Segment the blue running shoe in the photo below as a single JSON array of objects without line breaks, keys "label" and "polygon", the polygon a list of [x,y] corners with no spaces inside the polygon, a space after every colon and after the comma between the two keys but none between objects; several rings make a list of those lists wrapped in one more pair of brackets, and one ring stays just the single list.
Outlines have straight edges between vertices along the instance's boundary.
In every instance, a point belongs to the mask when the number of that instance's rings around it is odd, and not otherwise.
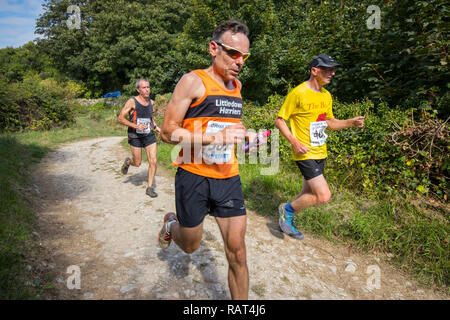
[{"label": "blue running shoe", "polygon": [[295,229],[292,223],[292,217],[289,217],[288,214],[285,209],[285,203],[281,204],[278,209],[279,213],[279,225],[282,231],[288,235],[296,239],[301,240],[304,238],[304,235],[299,231]]}]

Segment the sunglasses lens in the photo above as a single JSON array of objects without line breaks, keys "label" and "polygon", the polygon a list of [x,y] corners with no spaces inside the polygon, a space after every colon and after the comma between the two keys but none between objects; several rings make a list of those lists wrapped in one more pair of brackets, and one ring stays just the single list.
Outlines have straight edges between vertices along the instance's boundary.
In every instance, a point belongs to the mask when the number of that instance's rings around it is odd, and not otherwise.
[{"label": "sunglasses lens", "polygon": [[226,52],[230,57],[234,59],[239,59],[237,58],[243,57],[244,62],[246,60],[247,60],[250,55],[250,53],[241,53],[240,51],[228,48],[227,47],[227,46],[223,44],[218,42],[219,46],[220,44]]},{"label": "sunglasses lens", "polygon": [[234,50],[229,50],[228,53],[233,59],[237,59],[243,55],[239,52]]},{"label": "sunglasses lens", "polygon": [[244,61],[246,61],[250,55],[251,54],[242,54],[241,52],[233,50],[229,50],[228,53],[233,59],[237,59],[241,57],[242,57]]}]

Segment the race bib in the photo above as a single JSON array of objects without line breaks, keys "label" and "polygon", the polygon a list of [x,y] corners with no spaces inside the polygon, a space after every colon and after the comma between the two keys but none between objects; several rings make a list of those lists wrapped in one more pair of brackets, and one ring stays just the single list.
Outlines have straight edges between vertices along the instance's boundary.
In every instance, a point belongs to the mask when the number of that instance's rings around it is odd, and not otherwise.
[{"label": "race bib", "polygon": [[142,134],[146,134],[150,133],[150,118],[137,118],[137,120],[136,124],[146,124],[147,126],[145,130],[142,130],[136,129],[136,133]]},{"label": "race bib", "polygon": [[311,146],[313,147],[322,146],[326,141],[328,136],[325,132],[325,130],[328,126],[327,122],[325,121],[320,121],[316,122],[311,122],[310,125],[310,132]]},{"label": "race bib", "polygon": [[[202,157],[206,163],[226,163],[230,161],[234,144],[220,145],[210,144],[202,147]],[[209,121],[206,129],[205,133],[216,133],[224,129],[229,126],[235,124],[233,123],[227,122]]]}]

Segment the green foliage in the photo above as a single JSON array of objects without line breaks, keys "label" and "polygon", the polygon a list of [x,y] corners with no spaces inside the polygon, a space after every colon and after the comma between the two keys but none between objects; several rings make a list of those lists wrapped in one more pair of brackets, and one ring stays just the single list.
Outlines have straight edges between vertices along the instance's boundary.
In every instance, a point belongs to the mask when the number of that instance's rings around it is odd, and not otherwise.
[{"label": "green foliage", "polygon": [[85,94],[86,87],[78,82],[68,79],[56,70],[49,57],[38,48],[32,41],[17,49],[10,48],[0,49],[0,69],[2,74],[0,78],[0,131],[14,131],[28,128],[32,130],[46,130],[58,126],[65,126],[74,121],[72,109],[73,105],[64,100],[77,98]]},{"label": "green foliage", "polygon": [[[251,129],[257,132],[264,129],[273,129],[276,118],[281,106],[284,102],[285,97],[278,95],[269,96],[267,103],[263,106],[259,106],[255,104],[247,102],[244,103],[243,112],[243,123],[247,129]],[[291,159],[291,148],[289,143],[285,138],[280,138],[279,145],[279,153],[280,159],[289,160]],[[271,142],[271,136],[269,136],[268,144],[269,146],[269,152],[271,152],[270,148]],[[282,161],[282,165],[289,165],[290,161]]]},{"label": "green foliage", "polygon": [[184,0],[161,0],[153,1],[107,0],[78,1],[82,14],[81,29],[69,29],[66,24],[67,15],[65,15],[68,6],[73,3],[67,0],[48,0],[45,5],[46,11],[37,22],[37,32],[48,38],[40,42],[40,47],[51,56],[59,70],[64,70],[72,77],[86,83],[90,90],[90,97],[95,97],[112,90],[121,90],[128,94],[135,94],[134,83],[138,78],[149,78],[154,93],[164,93],[170,91],[183,73],[182,67],[179,66],[180,54],[175,49],[177,36],[182,30],[185,20],[189,17],[190,1]]},{"label": "green foliage", "polygon": [[101,116],[103,112],[106,108],[105,104],[101,102],[98,102],[96,103],[90,107],[90,112],[89,114],[90,118],[99,121],[101,118]]},{"label": "green foliage", "polygon": [[61,126],[66,126],[74,121],[74,116],[70,105],[62,99],[65,93],[63,88],[53,86],[52,83],[46,82],[43,84],[39,77],[33,76],[28,78],[25,78],[23,82],[9,84],[4,77],[0,77],[0,131],[15,131],[27,128],[34,130],[47,130],[54,127]]},{"label": "green foliage", "polygon": [[385,193],[390,194],[399,193],[404,195],[408,193],[433,195],[446,201],[449,193],[448,184],[449,172],[448,168],[449,132],[449,124],[425,112],[419,112],[418,119],[414,120],[414,109],[404,111],[390,108],[385,104],[381,104],[376,109],[370,100],[365,100],[359,103],[345,104],[334,102],[334,116],[339,119],[345,119],[361,115],[365,115],[365,128],[361,130],[352,129],[330,132],[327,143],[330,161],[328,167],[330,173],[336,180],[353,187],[355,191]]},{"label": "green foliage", "polygon": [[20,82],[27,76],[34,74],[39,74],[44,78],[57,76],[58,73],[49,56],[44,53],[35,43],[30,42],[16,49],[7,47],[9,48],[0,49],[0,73],[9,81]]},{"label": "green foliage", "polygon": [[[219,24],[231,18],[237,19],[249,25],[252,55],[239,77],[244,82],[243,95],[245,99],[264,104],[269,96],[276,94],[285,95],[289,89],[309,77],[308,65],[314,55],[325,52],[335,57],[342,65],[328,89],[342,102],[352,102],[366,97],[377,103],[384,101],[391,105],[402,105],[404,110],[412,107],[438,111],[441,118],[448,118],[449,86],[448,26],[448,11],[443,0],[415,1],[370,0],[312,1],[299,0],[279,1],[275,0],[253,1],[244,0],[222,1],[205,0],[161,1],[101,0],[78,1],[82,14],[81,29],[69,30],[65,23],[68,0],[47,0],[45,12],[38,21],[37,32],[48,38],[40,42],[40,47],[50,55],[60,70],[65,70],[73,77],[86,83],[94,96],[106,91],[122,88],[128,95],[134,92],[133,83],[136,78],[148,77],[155,93],[171,92],[182,74],[194,69],[207,67],[211,62],[207,47],[213,30]],[[381,9],[381,29],[369,29],[366,24],[372,13],[367,13],[367,8],[375,3]]]}]

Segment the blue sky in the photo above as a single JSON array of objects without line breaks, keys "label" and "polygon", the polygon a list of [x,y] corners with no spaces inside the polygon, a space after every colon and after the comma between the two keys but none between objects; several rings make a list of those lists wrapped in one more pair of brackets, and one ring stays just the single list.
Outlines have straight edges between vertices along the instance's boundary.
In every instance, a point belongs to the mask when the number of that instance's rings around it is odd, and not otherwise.
[{"label": "blue sky", "polygon": [[36,20],[43,11],[42,6],[43,0],[0,0],[0,48],[4,48],[8,46],[15,48],[21,46],[37,37],[34,33]]}]

